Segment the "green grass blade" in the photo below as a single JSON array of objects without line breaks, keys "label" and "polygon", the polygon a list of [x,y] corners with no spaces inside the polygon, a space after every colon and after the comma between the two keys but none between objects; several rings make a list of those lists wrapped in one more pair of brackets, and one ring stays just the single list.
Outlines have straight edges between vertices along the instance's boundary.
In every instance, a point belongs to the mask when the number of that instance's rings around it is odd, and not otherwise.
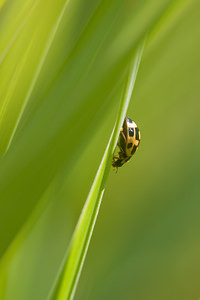
[{"label": "green grass blade", "polygon": [[106,149],[94,181],[82,212],[77,225],[68,250],[67,260],[58,282],[56,291],[54,294],[53,299],[63,300],[66,299],[73,299],[76,288],[81,272],[87,252],[101,203],[105,188],[106,181],[110,168],[110,163],[117,143],[119,132],[126,114],[128,106],[130,101],[136,78],[142,54],[144,46],[144,42],[137,50],[133,60],[130,65],[130,68],[122,99],[119,113],[116,124],[111,135],[111,137]]}]

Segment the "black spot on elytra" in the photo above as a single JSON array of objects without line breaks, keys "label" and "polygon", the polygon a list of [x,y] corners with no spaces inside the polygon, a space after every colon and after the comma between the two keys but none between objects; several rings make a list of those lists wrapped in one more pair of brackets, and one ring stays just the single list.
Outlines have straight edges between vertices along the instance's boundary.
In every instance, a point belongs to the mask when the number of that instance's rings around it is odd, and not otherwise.
[{"label": "black spot on elytra", "polygon": [[128,143],[127,148],[131,148],[133,144],[132,143]]},{"label": "black spot on elytra", "polygon": [[134,145],[132,150],[131,153],[133,155],[137,149],[137,146]]},{"label": "black spot on elytra", "polygon": [[132,137],[134,136],[134,129],[135,128],[131,127],[129,129],[129,136]]},{"label": "black spot on elytra", "polygon": [[135,130],[136,132],[136,140],[140,141],[139,140],[139,130],[136,126]]}]

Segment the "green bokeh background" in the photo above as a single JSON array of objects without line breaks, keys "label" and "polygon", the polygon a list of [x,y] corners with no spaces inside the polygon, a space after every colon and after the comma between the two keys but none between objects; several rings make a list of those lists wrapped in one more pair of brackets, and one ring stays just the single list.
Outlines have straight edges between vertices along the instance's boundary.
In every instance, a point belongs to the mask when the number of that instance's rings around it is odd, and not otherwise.
[{"label": "green bokeh background", "polygon": [[[75,297],[78,300],[122,299],[131,300],[183,300],[200,299],[200,141],[199,137],[200,119],[200,5],[199,1],[138,1],[88,1],[84,4],[76,0],[66,12],[34,86],[8,151],[5,151],[40,60],[43,47],[66,1],[60,1],[56,4],[38,0],[38,8],[31,14],[33,1],[6,1],[1,11],[1,56],[18,24],[30,12],[31,16],[0,67],[0,106],[6,108],[1,116],[0,131],[2,157],[0,163],[1,247],[0,298],[8,300],[47,299],[67,246],[94,178],[114,124],[123,88],[124,75],[132,53],[140,39],[149,32],[132,99],[127,114],[140,128],[142,138],[139,149],[135,156],[115,174],[111,168],[101,208]],[[16,17],[12,18],[18,8],[23,8]]]}]

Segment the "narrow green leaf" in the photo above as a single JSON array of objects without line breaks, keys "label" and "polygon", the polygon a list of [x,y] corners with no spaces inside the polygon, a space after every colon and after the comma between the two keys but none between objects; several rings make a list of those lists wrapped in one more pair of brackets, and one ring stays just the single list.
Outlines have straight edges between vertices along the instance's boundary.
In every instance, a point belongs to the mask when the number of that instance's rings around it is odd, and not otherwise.
[{"label": "narrow green leaf", "polygon": [[107,179],[111,164],[110,163],[117,143],[119,132],[126,114],[131,97],[137,74],[143,50],[144,46],[144,41],[138,48],[132,62],[131,63],[122,99],[118,117],[114,128],[100,165],[95,178],[89,194],[81,214],[75,230],[66,256],[67,258],[59,279],[56,287],[56,291],[54,290],[50,296],[50,298],[61,300],[68,299],[73,299],[74,295],[81,272],[85,259],[91,238],[105,189],[106,179]]}]

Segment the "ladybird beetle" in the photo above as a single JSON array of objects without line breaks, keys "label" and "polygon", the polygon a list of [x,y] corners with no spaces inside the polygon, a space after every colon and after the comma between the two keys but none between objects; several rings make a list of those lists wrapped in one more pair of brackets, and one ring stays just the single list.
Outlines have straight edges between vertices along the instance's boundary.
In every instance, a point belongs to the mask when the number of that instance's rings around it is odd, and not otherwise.
[{"label": "ladybird beetle", "polygon": [[120,150],[117,154],[113,156],[112,166],[118,170],[118,167],[120,167],[128,161],[136,151],[138,148],[140,141],[140,132],[137,126],[134,121],[127,117],[126,116],[122,127],[120,131],[119,139],[117,144]]}]

